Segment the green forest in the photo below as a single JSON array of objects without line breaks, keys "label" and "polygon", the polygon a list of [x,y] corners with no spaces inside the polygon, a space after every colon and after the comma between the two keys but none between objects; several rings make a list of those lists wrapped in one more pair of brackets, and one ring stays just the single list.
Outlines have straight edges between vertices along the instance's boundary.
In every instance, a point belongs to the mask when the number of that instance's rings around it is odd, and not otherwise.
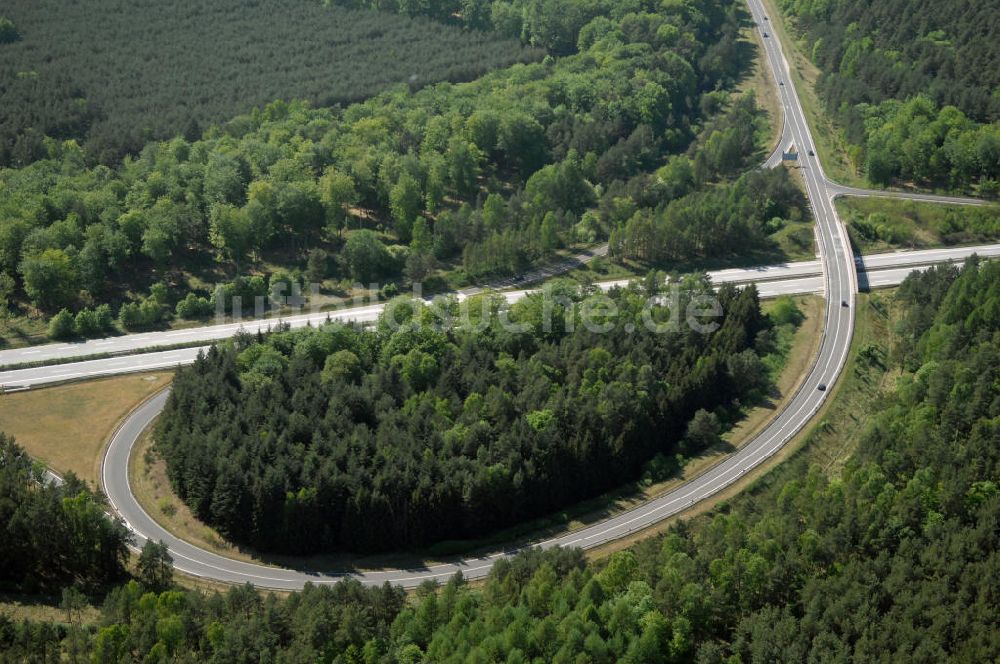
[{"label": "green forest", "polygon": [[[743,92],[754,56],[748,11],[738,0],[224,0],[196,2],[8,0],[0,10],[0,346],[48,337],[71,340],[246,315],[236,302],[290,306],[313,297],[328,304],[366,293],[389,301],[371,326],[332,323],[228,338],[176,372],[166,407],[151,431],[170,484],[195,517],[253,556],[396,553],[411,559],[498,547],[583,502],[670,480],[689,459],[726,446],[722,435],[756,405],[768,405],[802,314],[788,297],[764,315],[756,287],[714,286],[698,271],[716,265],[784,260],[814,251],[808,204],[788,169],[757,170],[769,129],[753,92]],[[71,473],[57,479],[0,431],[0,664],[200,662],[366,664],[756,664],[816,662],[1000,662],[1000,262],[972,259],[911,274],[898,289],[857,297],[854,347],[824,409],[781,458],[710,505],[600,550],[526,548],[497,561],[483,580],[428,581],[412,591],[319,575],[301,591],[280,594],[177,577],[166,544],[137,541],[101,495]],[[854,167],[875,185],[929,188],[1000,197],[1000,13],[995,0],[775,0],[821,73],[816,88]],[[997,211],[861,199],[838,203],[855,245],[866,250],[975,242],[996,237]],[[605,240],[609,259],[649,275],[605,294],[584,276],[556,280],[512,305],[497,292],[425,300],[396,295],[420,283],[432,294],[510,276]]]},{"label": "green forest", "polygon": [[[303,102],[273,102],[206,130],[201,138],[180,137],[151,143],[116,167],[94,166],[86,148],[74,140],[48,141],[46,157],[23,168],[0,170],[0,292],[14,316],[50,317],[66,309],[50,330],[52,337],[89,336],[161,326],[174,318],[202,318],[229,308],[232,293],[245,294],[244,303],[274,291],[274,284],[321,283],[325,297],[351,292],[353,284],[426,282],[439,290],[520,272],[568,247],[604,240],[638,216],[633,231],[667,214],[670,229],[695,235],[720,199],[699,192],[731,179],[755,159],[762,118],[752,94],[730,100],[750,45],[738,37],[746,12],[734,3],[717,0],[704,4],[595,3],[597,16],[580,28],[570,54],[490,72],[470,83],[396,87],[370,100],[340,108],[315,108]],[[801,201],[784,200],[755,208],[754,218],[734,224],[718,241],[695,237],[685,258],[733,257],[747,238],[762,247],[783,222],[780,213],[802,218]],[[760,199],[785,187],[753,179],[737,193]],[[672,259],[678,255],[650,249],[645,239],[640,250],[625,248],[621,256]],[[671,200],[688,195],[696,199],[667,213],[661,211]],[[532,11],[555,12],[559,7],[540,4]]]},{"label": "green forest", "polygon": [[807,55],[823,70],[816,87],[826,109],[842,128],[855,166],[863,170],[873,184],[907,183],[975,192],[988,197],[1000,196],[1000,70],[995,65],[1000,54],[996,24],[997,8],[994,2],[977,1],[893,0],[813,2],[809,0],[778,0],[778,6],[792,18],[806,40]]},{"label": "green forest", "polygon": [[390,550],[479,537],[565,507],[637,479],[645,465],[669,466],[677,453],[691,456],[718,442],[721,425],[766,392],[769,377],[758,351],[765,352],[767,319],[761,314],[755,288],[720,290],[718,300],[722,313],[706,334],[683,321],[712,292],[708,283],[692,278],[669,306],[651,306],[648,299],[662,292],[654,280],[604,295],[559,285],[510,305],[500,296],[474,298],[460,309],[455,299],[426,306],[404,300],[393,302],[372,333],[334,324],[235,340],[178,371],[166,408],[158,421],[155,440],[174,488],[195,514],[233,541],[271,552],[367,551]]},{"label": "green forest", "polygon": [[0,661],[55,662],[71,651],[97,662],[158,661],[397,663],[437,662],[750,663],[833,661],[985,662],[1000,658],[1000,529],[1000,447],[1000,264],[970,262],[961,268],[947,266],[912,275],[895,294],[872,299],[866,304],[887,329],[871,347],[860,348],[850,368],[858,381],[877,384],[875,377],[896,376],[895,385],[871,398],[850,459],[841,470],[808,463],[807,455],[796,455],[747,492],[704,516],[688,519],[601,562],[587,562],[578,550],[529,551],[495,565],[484,585],[472,587],[457,576],[442,586],[427,583],[409,598],[392,588],[364,588],[354,580],[304,590],[283,600],[242,586],[221,594],[159,589],[147,574],[106,594],[96,623],[44,623],[0,617]]},{"label": "green forest", "polygon": [[278,99],[302,99],[324,107],[361,101],[393,85],[408,84],[420,87],[440,81],[468,81],[491,69],[542,58],[542,50],[518,48],[518,42],[492,33],[461,31],[424,18],[411,19],[372,11],[355,11],[337,7],[324,8],[309,0],[216,0],[210,3],[103,0],[98,3],[66,3],[53,0],[10,0],[1,10],[15,28],[17,38],[0,44],[0,166],[20,166],[51,156],[49,137],[58,141],[73,139],[82,145],[89,160],[113,166],[126,154],[138,155],[148,142],[184,134],[190,141],[201,137],[201,130]]},{"label": "green forest", "polygon": [[35,463],[13,439],[0,432],[0,523],[3,529],[0,538],[0,589],[15,589],[28,592],[51,591],[74,585],[90,588],[99,588],[127,577],[125,566],[131,535],[122,522],[107,518],[102,497],[89,490],[84,482],[69,474],[60,485],[51,482],[40,465]]}]

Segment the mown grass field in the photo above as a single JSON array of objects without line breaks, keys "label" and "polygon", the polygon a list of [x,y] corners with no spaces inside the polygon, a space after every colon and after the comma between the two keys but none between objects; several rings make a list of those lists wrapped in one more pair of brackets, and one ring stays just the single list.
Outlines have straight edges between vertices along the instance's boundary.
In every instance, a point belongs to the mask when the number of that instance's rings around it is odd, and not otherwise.
[{"label": "mown grass field", "polygon": [[173,373],[160,372],[129,375],[75,383],[0,395],[0,430],[12,436],[33,457],[59,473],[72,472],[95,487],[99,486],[99,470],[102,451],[121,419],[133,408],[149,396],[168,385]]}]

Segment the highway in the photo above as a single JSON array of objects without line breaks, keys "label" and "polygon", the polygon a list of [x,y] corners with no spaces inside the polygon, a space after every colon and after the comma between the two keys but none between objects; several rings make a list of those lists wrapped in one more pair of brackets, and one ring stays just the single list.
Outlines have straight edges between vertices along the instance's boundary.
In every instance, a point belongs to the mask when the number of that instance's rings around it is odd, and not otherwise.
[{"label": "highway", "polygon": [[[816,223],[819,257],[818,272],[806,274],[800,272],[818,268],[779,266],[749,271],[767,275],[760,282],[760,288],[807,288],[825,294],[824,329],[816,360],[784,407],[759,435],[699,476],[650,501],[595,524],[541,542],[527,542],[524,546],[594,548],[655,524],[719,493],[768,459],[809,423],[845,366],[853,331],[858,280],[855,262],[845,230],[832,203],[838,195],[852,195],[827,179],[817,158],[807,155],[814,144],[777,38],[768,27],[760,0],[747,0],[761,34],[771,71],[785,84],[777,87],[789,135],[799,150],[806,191]],[[169,547],[177,569],[196,576],[234,583],[246,583],[278,589],[299,589],[305,582],[326,583],[351,574],[367,584],[394,583],[410,588],[430,579],[444,580],[459,571],[473,579],[485,576],[496,559],[514,553],[516,548],[503,549],[484,556],[450,560],[431,565],[415,564],[410,568],[325,573],[267,566],[233,560],[198,548],[167,533],[141,509],[128,487],[127,462],[134,443],[161,410],[168,395],[163,391],[135,410],[114,434],[102,465],[101,480],[110,504],[134,532],[140,545],[145,537],[164,540]],[[116,358],[64,365],[22,370],[28,372],[46,370],[65,376],[92,369],[109,373],[129,372],[129,363],[164,362],[164,366],[188,361],[197,348]],[[0,384],[29,386],[32,375],[0,374]],[[893,280],[924,263],[885,268]],[[203,327],[197,334],[230,336],[234,331]],[[376,315],[372,309],[347,313],[352,318]],[[185,330],[162,334],[174,334],[172,343],[180,343]],[[799,270],[800,274],[782,279],[781,270]],[[722,277],[742,284],[737,273]],[[957,202],[949,197],[935,197],[936,202]],[[150,337],[132,339],[148,346]],[[61,350],[60,358],[69,356],[67,348]],[[0,363],[12,363],[0,357]]]},{"label": "highway", "polygon": [[485,287],[471,287],[458,291],[459,296],[470,296],[483,292],[488,289],[497,290],[502,290],[520,285],[526,285],[548,279],[565,273],[582,266],[596,258],[607,256],[609,249],[608,243],[603,243],[586,252],[578,254],[552,264],[541,267],[520,275],[494,282]]},{"label": "highway", "polygon": [[[817,360],[787,405],[758,436],[716,465],[680,487],[638,507],[588,527],[534,544],[543,547],[562,546],[595,547],[656,523],[724,489],[770,457],[807,424],[828,395],[827,386],[833,384],[845,364],[852,334],[857,286],[855,266],[846,233],[835,212],[833,198],[819,164],[812,159],[803,170],[807,193],[815,217],[826,301],[824,327]],[[110,442],[102,471],[102,483],[113,507],[138,534],[161,539],[168,544],[178,569],[194,575],[236,583],[250,582],[261,586],[292,589],[308,582],[329,582],[340,577],[234,561],[197,548],[168,534],[139,507],[128,486],[127,459],[133,443],[161,409],[167,396],[163,392],[129,416]],[[388,582],[410,587],[429,579],[444,580],[459,571],[471,579],[485,576],[495,559],[513,552],[505,549],[484,557],[454,560],[435,565],[400,569],[350,572],[366,583],[377,584]],[[793,140],[799,146],[813,146],[800,104],[790,81],[778,89]],[[777,38],[763,39],[773,72],[786,72],[774,65],[783,61]],[[759,26],[765,19],[758,0],[747,0]]]},{"label": "highway", "polygon": [[[820,253],[849,246],[842,237],[831,200],[841,196],[893,198],[956,205],[983,205],[979,199],[893,190],[871,190],[841,185],[827,178],[817,157],[808,155],[814,144],[778,38],[771,29],[760,0],[749,0],[748,3],[763,44],[765,59],[774,77],[775,91],[783,107],[782,132],[778,145],[762,165],[771,169],[781,164],[781,152],[795,146],[799,151],[799,161],[820,235]],[[314,310],[303,313],[181,329],[124,335],[69,343],[58,343],[0,350],[0,367],[25,364],[34,364],[100,355],[122,355],[164,346],[175,346],[214,341],[231,337],[241,330],[249,332],[266,331],[279,320],[293,327],[319,324],[327,319],[364,322],[375,320],[383,308],[383,304],[367,304],[340,308],[329,312]],[[502,290],[535,283],[567,272],[608,253],[608,244],[604,243],[589,250],[514,277],[490,283],[488,289]],[[472,287],[457,292],[460,299],[483,292],[484,288]],[[726,280],[724,276],[715,276],[716,284]],[[507,291],[508,297],[525,291]]]},{"label": "highway", "polygon": [[[974,198],[914,192],[896,189],[867,189],[838,184],[825,176],[818,156],[809,154],[809,150],[816,152],[798,95],[790,75],[790,67],[782,49],[779,38],[775,35],[761,0],[748,0],[748,5],[764,45],[766,61],[773,76],[777,94],[781,100],[783,112],[781,131],[777,144],[761,164],[763,168],[771,169],[781,165],[784,152],[798,151],[798,163],[804,168],[813,167],[819,170],[818,176],[827,192],[834,197],[896,198],[942,204],[965,205],[983,205],[984,201]],[[790,109],[794,113],[789,117]]]},{"label": "highway", "polygon": [[846,186],[827,180],[826,187],[834,197],[892,198],[939,204],[980,206],[985,204],[983,200],[978,199],[926,193],[919,193],[902,190],[872,190]]},{"label": "highway", "polygon": [[775,168],[783,164],[783,153],[792,148],[791,132],[788,124],[783,122],[782,129],[782,133],[776,146],[772,152],[765,160],[762,164],[762,168],[771,169]]},{"label": "highway", "polygon": [[[375,320],[384,308],[384,304],[354,304],[329,312],[303,307],[307,313],[242,320],[237,322],[199,326],[181,329],[122,335],[69,343],[46,344],[13,349],[0,350],[0,367],[30,363],[34,364],[100,355],[133,353],[157,347],[185,345],[197,342],[211,342],[231,337],[241,330],[249,332],[266,331],[280,321],[294,327],[319,324],[328,319],[365,322]],[[590,250],[530,271],[516,277],[493,282],[485,288],[499,290],[539,282],[573,270],[596,258],[607,256],[608,244],[604,243]],[[485,291],[481,286],[458,291],[459,299]]]},{"label": "highway", "polygon": [[[265,331],[279,321],[294,327],[323,324],[327,319],[365,323],[376,320],[384,308],[383,302],[325,312],[306,313],[283,318],[247,320],[243,322],[119,336],[68,344],[57,344],[0,351],[0,367],[28,363],[39,365],[58,359],[61,363],[11,371],[0,371],[0,387],[15,385],[38,385],[56,381],[165,367],[191,362],[197,354],[189,348],[145,354],[147,358],[140,360],[129,356],[144,350],[225,339],[242,330],[249,332]],[[713,283],[757,284],[763,298],[779,295],[824,292],[815,280],[802,280],[798,278],[822,274],[822,261],[813,260],[750,268],[725,269],[707,273]],[[1000,243],[975,246],[875,254],[856,259],[858,268],[869,271],[961,261],[973,254],[985,257],[1000,257]],[[538,289],[521,289],[501,292],[510,302],[515,301]],[[627,285],[628,279],[597,283],[603,289]],[[111,355],[102,359],[64,363],[67,359]],[[459,300],[469,296],[464,293],[458,293]]]},{"label": "highway", "polygon": [[[207,350],[207,344],[196,347],[120,355],[96,359],[0,371],[0,390],[42,386],[47,384],[127,373],[171,368],[192,363],[200,351]],[[1000,257],[1000,244],[914,251],[898,251],[856,258],[861,289],[886,287],[900,284],[911,271],[935,264],[961,262],[973,254],[983,257]],[[766,298],[788,295],[825,292],[821,261],[814,260],[751,268],[726,269],[707,273],[713,283],[756,284],[761,297]],[[385,305],[379,304],[334,312],[329,318],[364,323],[375,321]],[[176,337],[169,332],[133,336],[138,338],[121,346],[124,350],[154,347],[158,345],[176,343]],[[238,324],[194,329],[207,331],[205,336],[191,336],[195,340],[214,340],[229,337],[241,328]],[[297,327],[309,323],[317,325],[326,320],[327,314],[322,312],[292,319]],[[501,293],[508,301],[515,302],[538,289],[523,289]],[[626,285],[630,280],[616,280],[595,284],[603,290]],[[255,329],[259,322],[255,320],[247,329]]]}]

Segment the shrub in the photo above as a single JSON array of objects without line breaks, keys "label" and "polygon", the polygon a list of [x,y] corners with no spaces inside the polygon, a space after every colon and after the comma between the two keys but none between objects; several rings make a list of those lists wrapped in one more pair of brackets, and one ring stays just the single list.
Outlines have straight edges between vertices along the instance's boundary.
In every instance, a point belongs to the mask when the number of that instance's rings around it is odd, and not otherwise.
[{"label": "shrub", "polygon": [[119,309],[119,321],[121,325],[125,330],[129,331],[137,329],[141,326],[141,317],[139,305],[136,303],[126,303]]},{"label": "shrub", "polygon": [[308,252],[306,275],[310,283],[320,283],[326,278],[328,271],[328,263],[329,257],[326,251],[319,249],[313,249]]},{"label": "shrub", "polygon": [[793,298],[786,296],[781,296],[776,301],[769,315],[775,325],[790,325],[796,327],[801,324],[805,317],[803,313]]},{"label": "shrub", "polygon": [[176,506],[169,498],[163,497],[158,502],[158,507],[161,513],[168,517],[172,516],[176,514]]},{"label": "shrub", "polygon": [[186,297],[178,302],[175,309],[175,312],[178,318],[189,319],[205,318],[211,315],[214,310],[213,303],[206,298],[197,296],[193,293],[189,293]]},{"label": "shrub", "polygon": [[92,337],[99,336],[101,331],[99,321],[96,312],[90,309],[83,309],[77,313],[74,321],[76,333],[81,336],[86,337]]},{"label": "shrub", "polygon": [[8,43],[18,40],[19,34],[15,25],[11,20],[5,17],[0,17],[0,44]]},{"label": "shrub", "polygon": [[119,311],[119,321],[124,330],[131,331],[150,328],[164,321],[165,307],[151,296],[140,303],[133,302],[124,304]]},{"label": "shrub", "polygon": [[298,276],[287,271],[279,269],[270,276],[268,288],[268,298],[271,305],[276,306],[296,306],[301,304],[308,293],[308,287],[301,284]]},{"label": "shrub", "polygon": [[[214,310],[221,310],[239,317],[255,310],[255,298],[266,298],[269,293],[267,281],[261,276],[256,275],[248,278],[239,277],[232,282],[219,284],[216,288],[212,296],[211,302]],[[240,297],[240,311],[234,311],[234,297]]]},{"label": "shrub", "polygon": [[61,309],[50,321],[48,331],[48,336],[52,339],[66,339],[74,336],[74,317],[68,309]]},{"label": "shrub", "polygon": [[99,328],[102,333],[109,333],[114,331],[114,318],[109,304],[101,304],[94,310],[96,315]]}]

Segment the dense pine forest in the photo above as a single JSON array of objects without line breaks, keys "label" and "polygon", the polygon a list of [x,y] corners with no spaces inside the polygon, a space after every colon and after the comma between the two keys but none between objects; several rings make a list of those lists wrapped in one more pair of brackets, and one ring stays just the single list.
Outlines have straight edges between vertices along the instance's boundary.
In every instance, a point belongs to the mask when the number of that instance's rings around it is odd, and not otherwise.
[{"label": "dense pine forest", "polygon": [[62,485],[55,485],[14,440],[0,432],[0,558],[0,589],[32,592],[57,590],[74,584],[96,589],[125,578],[130,534],[122,522],[107,518],[102,497],[95,495],[76,476],[68,475]]},{"label": "dense pine forest", "polygon": [[976,191],[994,197],[1000,194],[1000,69],[996,65],[1000,56],[1000,29],[997,4],[989,0],[960,0],[954,3],[931,0],[876,0],[869,2],[842,0],[818,3],[805,0],[777,0],[780,7],[794,18],[807,40],[807,53],[823,71],[816,87],[826,107],[844,129],[846,139],[853,147],[851,157],[876,185],[904,182]]},{"label": "dense pine forest", "polygon": [[365,589],[354,581],[306,590],[283,600],[244,587],[217,594],[158,590],[136,581],[107,594],[97,624],[50,624],[0,617],[0,661],[54,662],[69,651],[92,656],[96,662],[128,662],[146,658],[173,661],[327,661],[340,663],[501,662],[757,663],[819,661],[985,662],[999,659],[1000,509],[1000,317],[1000,264],[969,264],[962,268],[946,267],[911,276],[894,296],[878,301],[876,312],[894,311],[885,341],[860,352],[852,370],[868,382],[873,375],[899,374],[895,388],[872,401],[873,410],[847,465],[838,472],[794,457],[748,494],[597,563],[587,563],[579,551],[528,552],[496,564],[484,586],[472,589],[457,577],[438,589],[425,585],[410,600],[391,588]]},{"label": "dense pine forest", "polygon": [[[731,1],[716,0],[698,5],[595,3],[598,16],[579,29],[571,54],[495,71],[471,83],[397,87],[369,101],[340,108],[313,108],[301,102],[275,102],[210,129],[199,139],[181,137],[149,144],[119,167],[93,166],[86,150],[74,141],[49,142],[47,157],[24,168],[0,170],[0,291],[14,313],[48,317],[67,309],[50,330],[51,336],[86,336],[159,326],[171,318],[199,318],[229,307],[229,294],[264,295],[292,281],[323,283],[331,298],[360,284],[421,281],[454,286],[519,272],[569,246],[594,242],[627,225],[632,217],[655,218],[669,201],[726,182],[754,160],[761,117],[752,95],[733,101],[729,92],[746,64],[750,45],[738,38],[746,13]],[[762,247],[783,223],[782,212],[803,216],[795,201],[754,211],[768,214],[734,225],[720,240],[691,242],[688,258],[731,257],[747,246],[738,237]],[[712,201],[708,197],[670,213],[670,228],[697,235]],[[625,250],[622,254],[655,258],[664,252]]]},{"label": "dense pine forest", "polygon": [[45,138],[78,140],[90,160],[113,166],[126,154],[137,155],[148,142],[184,134],[189,140],[200,138],[200,130],[277,99],[305,99],[320,107],[361,101],[393,85],[412,83],[421,86],[443,80],[454,82],[472,80],[490,69],[541,58],[542,50],[518,48],[518,42],[492,33],[461,31],[424,18],[411,19],[372,11],[354,11],[336,7],[324,8],[309,0],[215,0],[209,3],[105,0],[97,3],[18,0],[4,3],[2,13],[15,27],[17,38],[0,45],[0,166],[23,165],[50,155]]},{"label": "dense pine forest", "polygon": [[[711,292],[708,285],[694,279],[670,306],[648,308],[647,300],[659,291],[638,285],[605,297],[567,286],[508,306],[500,297],[473,299],[465,315],[455,302],[430,309],[400,300],[372,334],[339,325],[278,333],[265,339],[245,338],[212,351],[189,368],[179,370],[156,432],[156,450],[165,458],[171,483],[193,512],[234,541],[268,551],[303,553],[337,550],[373,551],[473,538],[553,511],[636,479],[650,459],[696,454],[719,440],[720,423],[767,388],[767,373],[754,345],[768,339],[754,288],[719,292],[721,311],[714,333],[700,333],[683,322],[690,307]],[[657,321],[677,316],[673,330],[653,330],[643,322],[644,310]],[[455,323],[438,328],[437,311],[446,312]],[[404,318],[403,307],[411,317],[398,329],[391,321]],[[616,306],[618,314],[609,320],[606,308]],[[586,312],[601,312],[589,324]],[[525,329],[508,329],[506,319]]]}]

